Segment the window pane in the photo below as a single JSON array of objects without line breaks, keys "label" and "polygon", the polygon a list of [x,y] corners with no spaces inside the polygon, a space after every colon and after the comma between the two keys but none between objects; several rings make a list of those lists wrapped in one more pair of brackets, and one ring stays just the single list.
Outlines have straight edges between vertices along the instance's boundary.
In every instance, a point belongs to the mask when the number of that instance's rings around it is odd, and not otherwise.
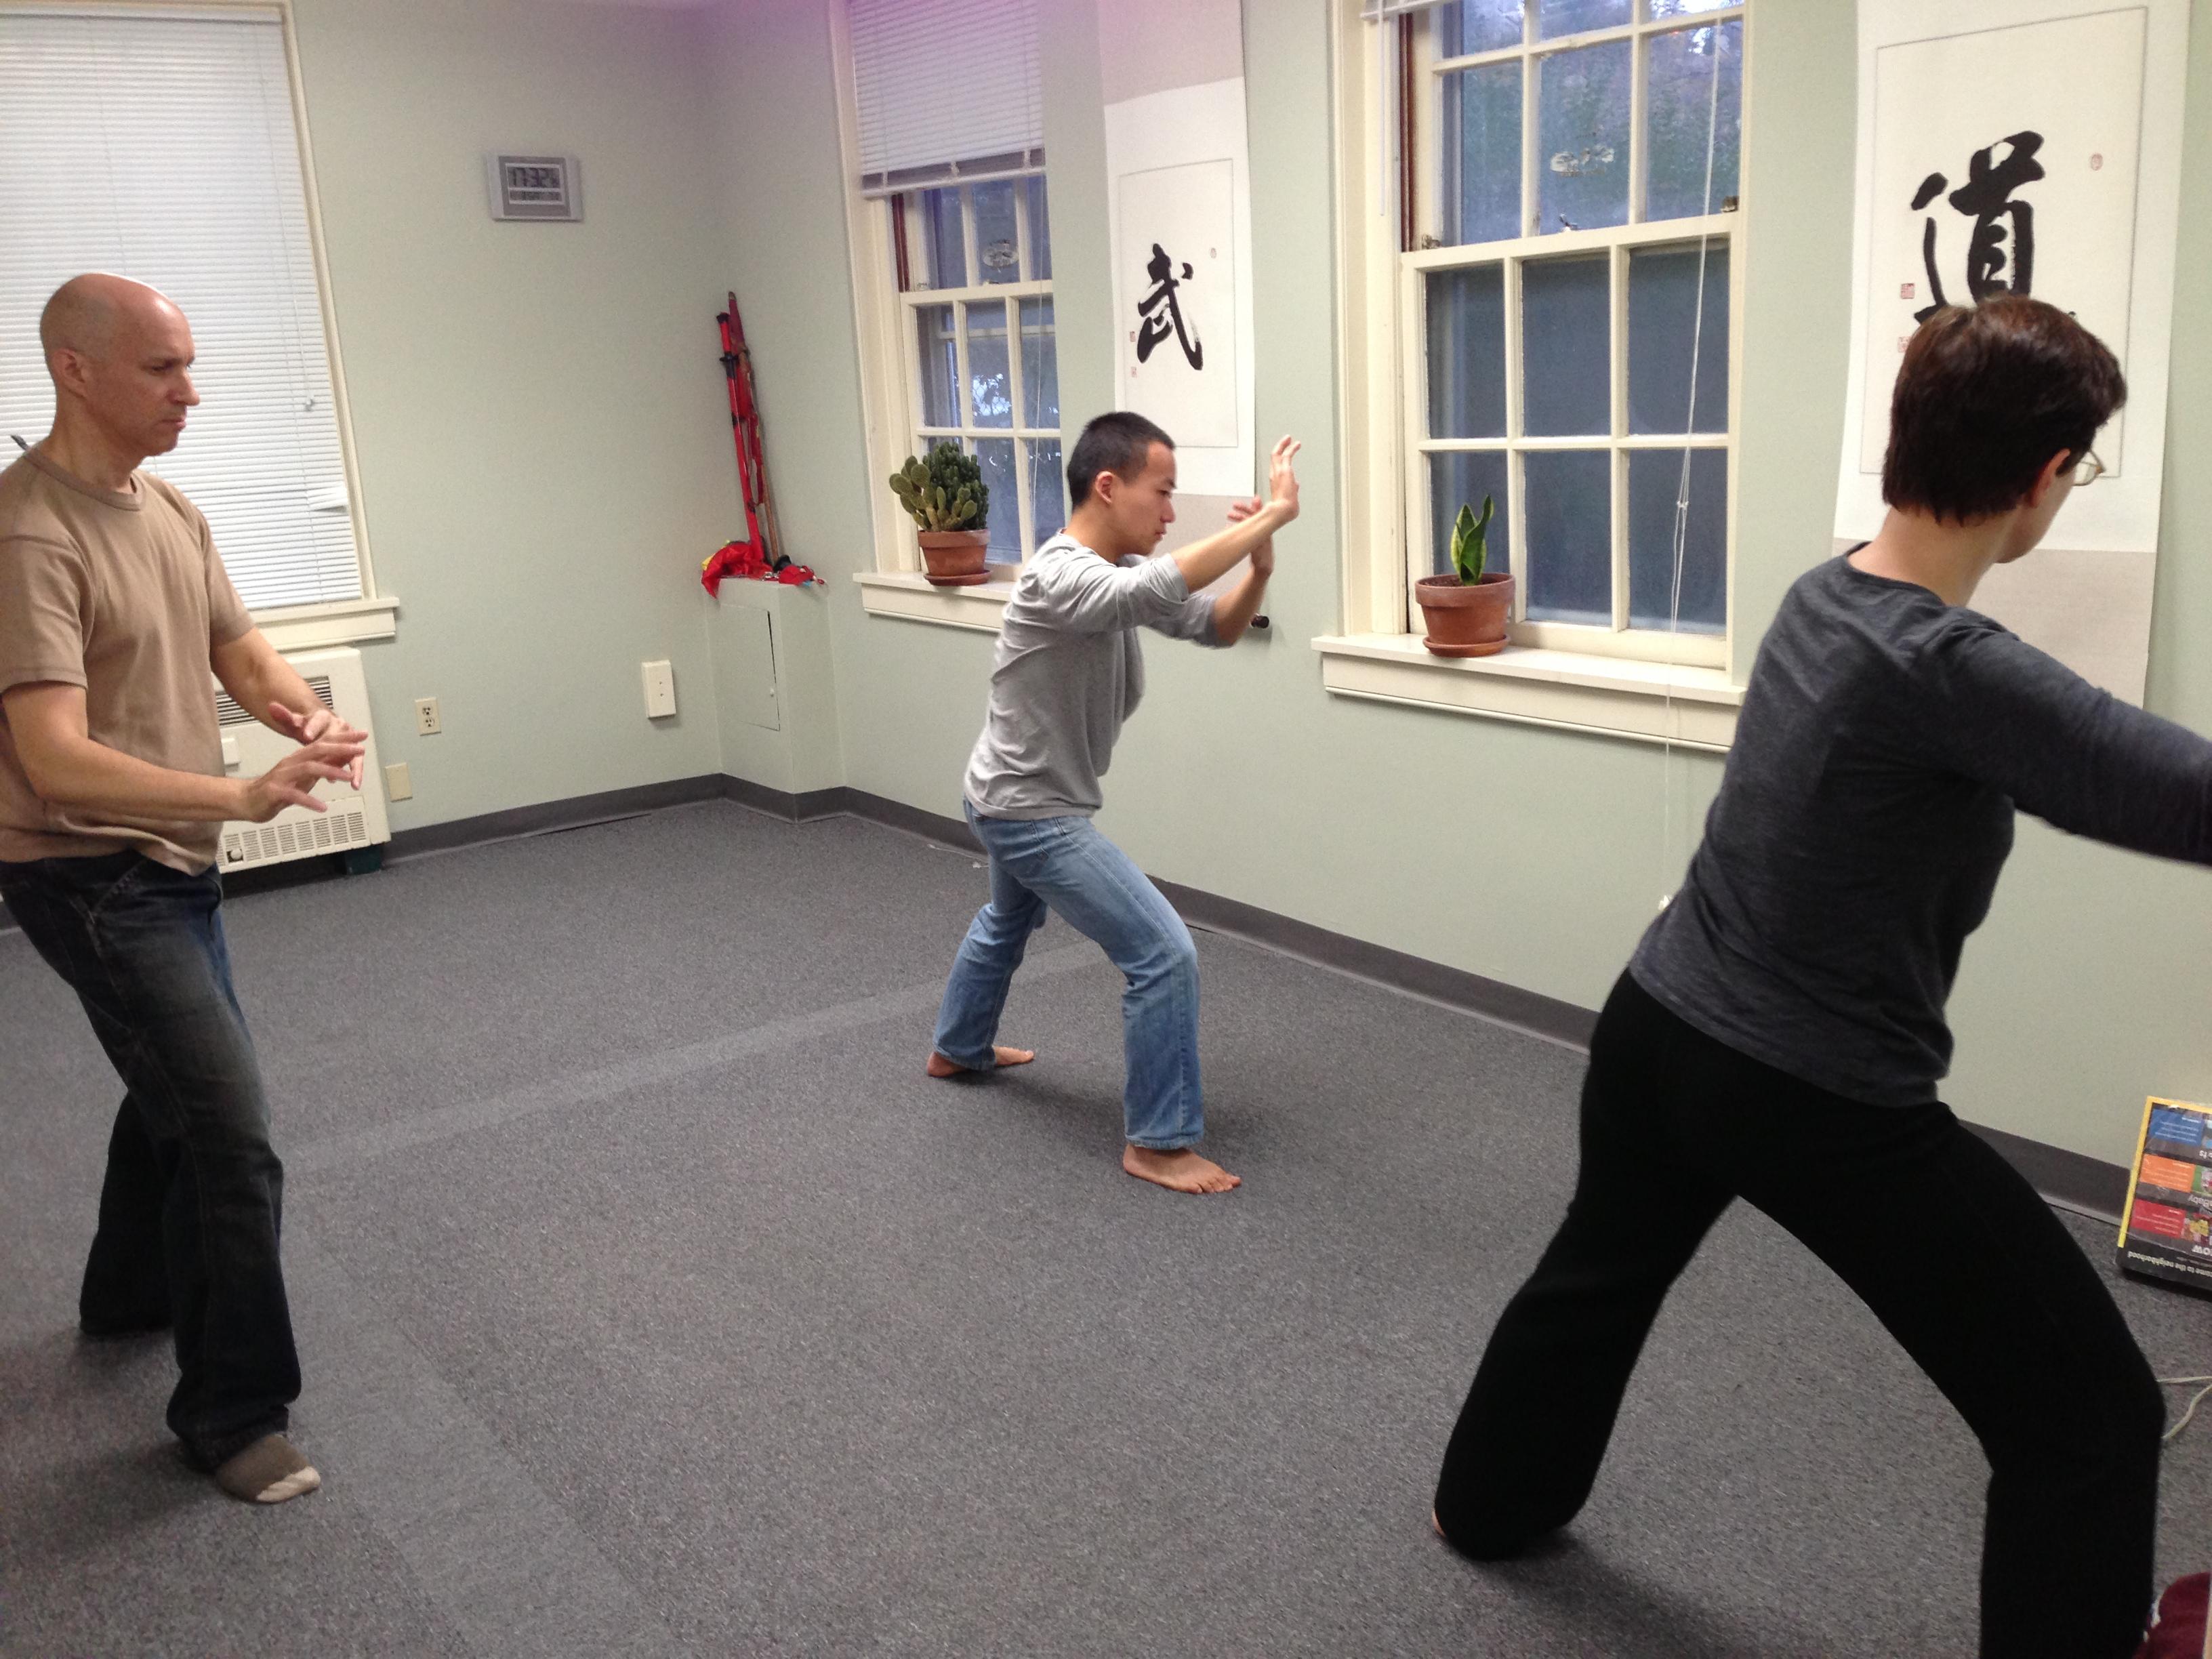
[{"label": "window pane", "polygon": [[973,452],[980,465],[983,481],[989,492],[988,526],[989,536],[987,557],[997,562],[1018,562],[1023,557],[1019,526],[1019,507],[1013,439],[976,440]]},{"label": "window pane", "polygon": [[1442,128],[1440,192],[1442,240],[1451,245],[1514,238],[1521,234],[1522,70],[1516,61],[1445,75],[1441,80]]},{"label": "window pane", "polygon": [[1049,280],[1052,276],[1051,252],[1046,179],[1037,174],[1022,181],[1027,196],[1028,228],[1031,275],[1036,280]]},{"label": "window pane", "polygon": [[985,283],[1011,283],[1021,279],[1014,180],[999,180],[972,186],[975,218],[979,282]]},{"label": "window pane", "polygon": [[957,428],[961,423],[957,391],[958,374],[951,305],[918,307],[915,313],[918,331],[921,425],[930,428]]},{"label": "window pane", "polygon": [[1048,297],[1020,301],[1021,342],[1024,420],[1030,428],[1057,428],[1060,421],[1056,370],[1056,348],[1053,300]]},{"label": "window pane", "polygon": [[1520,0],[1456,0],[1437,9],[1437,49],[1439,58],[1460,57],[1517,46],[1523,40],[1523,7]]},{"label": "window pane", "polygon": [[1610,301],[1609,256],[1597,254],[1530,262],[1522,267],[1523,314],[1522,362],[1524,432],[1539,437],[1610,434]]},{"label": "window pane", "polygon": [[1487,265],[1432,272],[1427,276],[1428,434],[1441,438],[1501,437],[1505,434],[1506,404],[1503,266]]},{"label": "window pane", "polygon": [[[1686,216],[1721,210],[1725,200],[1738,194],[1741,137],[1741,22],[1735,20],[1723,24],[1681,30],[1658,36],[1650,41],[1648,99],[1650,144],[1646,217],[1652,220]],[[1705,178],[1709,125],[1712,135],[1712,179],[1708,199]],[[1713,108],[1714,79],[1718,75],[1718,106]]]},{"label": "window pane", "polygon": [[922,265],[928,287],[941,289],[967,287],[964,232],[958,189],[939,188],[922,191],[908,198],[910,223],[918,222],[923,252]]},{"label": "window pane", "polygon": [[1726,618],[1727,452],[1703,449],[1692,451],[1679,611],[1674,610],[1674,527],[1682,469],[1680,451],[1638,451],[1629,457],[1630,621],[1632,627],[1665,630],[1677,614],[1681,632],[1712,635],[1724,632]]},{"label": "window pane", "polygon": [[1721,9],[1739,3],[1739,0],[1650,0],[1648,15],[1654,21],[1676,16],[1684,16]]},{"label": "window pane", "polygon": [[[1729,245],[1717,237],[1706,246],[1702,334],[1693,327],[1698,310],[1699,252],[1696,245],[1632,251],[1629,257],[1628,332],[1629,430],[1638,434],[1682,432],[1687,419],[1695,432],[1725,432],[1728,424]],[[1693,343],[1697,353],[1697,401],[1692,418],[1690,376]]]},{"label": "window pane", "polygon": [[1494,501],[1494,512],[1486,533],[1486,571],[1504,573],[1509,570],[1508,455],[1503,451],[1436,453],[1430,454],[1431,528],[1429,558],[1417,574],[1443,574],[1454,572],[1449,554],[1450,537],[1461,505],[1472,507],[1479,520],[1486,495]]},{"label": "window pane", "polygon": [[1001,301],[964,307],[972,417],[970,424],[981,427],[1011,427],[1012,416],[1009,353],[1005,306]]},{"label": "window pane", "polygon": [[1036,541],[1039,545],[1065,527],[1066,515],[1061,444],[1056,440],[1041,440],[1028,445],[1029,477]]},{"label": "window pane", "polygon": [[1632,0],[1540,0],[1539,38],[1549,40],[1583,32],[1622,26],[1632,21]]},{"label": "window pane", "polygon": [[1525,514],[1528,545],[1524,562],[1528,619],[1610,627],[1612,622],[1610,486],[1611,453],[1601,452],[1530,452],[1524,453]]},{"label": "window pane", "polygon": [[1623,40],[1547,56],[1540,65],[1540,234],[1619,225],[1627,219],[1632,68],[1632,43]]}]

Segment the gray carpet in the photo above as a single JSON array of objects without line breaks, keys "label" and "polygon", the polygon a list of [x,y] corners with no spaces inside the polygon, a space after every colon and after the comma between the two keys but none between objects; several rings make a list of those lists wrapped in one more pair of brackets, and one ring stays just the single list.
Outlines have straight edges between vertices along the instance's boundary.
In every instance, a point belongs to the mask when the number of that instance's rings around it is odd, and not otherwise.
[{"label": "gray carpet", "polygon": [[[1760,1216],[1733,1212],[1668,1305],[1585,1517],[1539,1559],[1486,1570],[1453,1559],[1427,1531],[1426,1498],[1443,1438],[1490,1325],[1555,1222],[1572,1176],[1577,1054],[1224,939],[1201,938],[1211,1149],[1249,1182],[1225,1200],[1173,1198],[1120,1175],[1118,979],[1087,945],[1054,922],[1018,981],[1006,1033],[1043,1051],[1036,1066],[972,1084],[919,1075],[941,977],[983,882],[967,857],[849,819],[796,828],[714,803],[237,900],[228,911],[242,993],[271,1077],[289,1169],[287,1255],[308,1381],[295,1429],[329,1481],[323,1493],[270,1512],[232,1504],[177,1463],[160,1425],[172,1369],[164,1345],[79,1342],[73,1300],[116,1089],[73,1002],[15,934],[0,948],[0,1653],[30,1655],[1100,1655],[1925,1656],[1972,1652],[1981,1464],[1972,1440],[1853,1299]],[[2118,1292],[2160,1372],[2212,1371],[2212,1304],[2127,1282]],[[2162,1577],[2204,1565],[2212,1423],[2177,1442],[2166,1463]],[[2085,1221],[2076,1233],[2101,1263],[2110,1234]]]}]

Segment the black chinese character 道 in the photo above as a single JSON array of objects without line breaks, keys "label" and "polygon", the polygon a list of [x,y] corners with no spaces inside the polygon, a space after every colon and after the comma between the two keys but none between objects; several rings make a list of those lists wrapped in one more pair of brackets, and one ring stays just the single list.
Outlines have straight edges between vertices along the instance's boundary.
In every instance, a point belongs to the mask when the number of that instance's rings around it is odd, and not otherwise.
[{"label": "black chinese character \u9053", "polygon": [[[2003,292],[2027,295],[2032,292],[2034,256],[2034,216],[2032,204],[2011,199],[2014,190],[2045,176],[2045,169],[2034,159],[2044,141],[2042,134],[2024,130],[1974,153],[1970,159],[1968,182],[1948,196],[1948,205],[1973,221],[1966,262],[1968,290],[1976,302]],[[1932,214],[1925,219],[1923,247],[1932,303],[1915,313],[1915,321],[1923,321],[1947,303],[1936,262],[1937,224]],[[1928,174],[1911,200],[1914,211],[1923,210],[1948,184],[1941,172]],[[1994,160],[2000,148],[2005,151],[2002,160]]]}]

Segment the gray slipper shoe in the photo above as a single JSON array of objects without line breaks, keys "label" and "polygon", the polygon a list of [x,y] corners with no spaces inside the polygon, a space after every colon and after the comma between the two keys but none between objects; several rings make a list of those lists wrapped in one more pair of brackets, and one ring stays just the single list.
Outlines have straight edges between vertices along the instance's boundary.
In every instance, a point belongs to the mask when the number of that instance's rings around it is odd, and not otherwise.
[{"label": "gray slipper shoe", "polygon": [[322,1482],[319,1473],[282,1433],[272,1433],[260,1438],[220,1465],[214,1472],[216,1481],[228,1494],[246,1501],[264,1504],[277,1504],[318,1489]]}]

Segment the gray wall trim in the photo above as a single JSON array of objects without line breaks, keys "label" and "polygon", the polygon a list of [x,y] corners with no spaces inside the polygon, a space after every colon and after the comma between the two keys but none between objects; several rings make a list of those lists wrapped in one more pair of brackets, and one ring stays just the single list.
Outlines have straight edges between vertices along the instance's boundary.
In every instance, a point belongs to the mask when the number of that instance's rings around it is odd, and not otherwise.
[{"label": "gray wall trim", "polygon": [[516,838],[563,830],[722,797],[724,780],[718,775],[702,775],[515,808],[395,833],[386,850],[386,860],[393,861]]},{"label": "gray wall trim", "polygon": [[726,774],[719,779],[721,796],[739,805],[787,822],[801,823],[843,815],[848,811],[845,798],[851,793],[842,787],[799,793],[777,790]]},{"label": "gray wall trim", "polygon": [[1306,962],[1458,1010],[1585,1052],[1597,1015],[1580,1006],[1176,883],[1154,882],[1192,926],[1243,939]]},{"label": "gray wall trim", "polygon": [[1965,1126],[1997,1151],[2051,1203],[2117,1226],[2125,1201],[2131,1172],[2126,1168],[1998,1129],[1969,1122]]}]

